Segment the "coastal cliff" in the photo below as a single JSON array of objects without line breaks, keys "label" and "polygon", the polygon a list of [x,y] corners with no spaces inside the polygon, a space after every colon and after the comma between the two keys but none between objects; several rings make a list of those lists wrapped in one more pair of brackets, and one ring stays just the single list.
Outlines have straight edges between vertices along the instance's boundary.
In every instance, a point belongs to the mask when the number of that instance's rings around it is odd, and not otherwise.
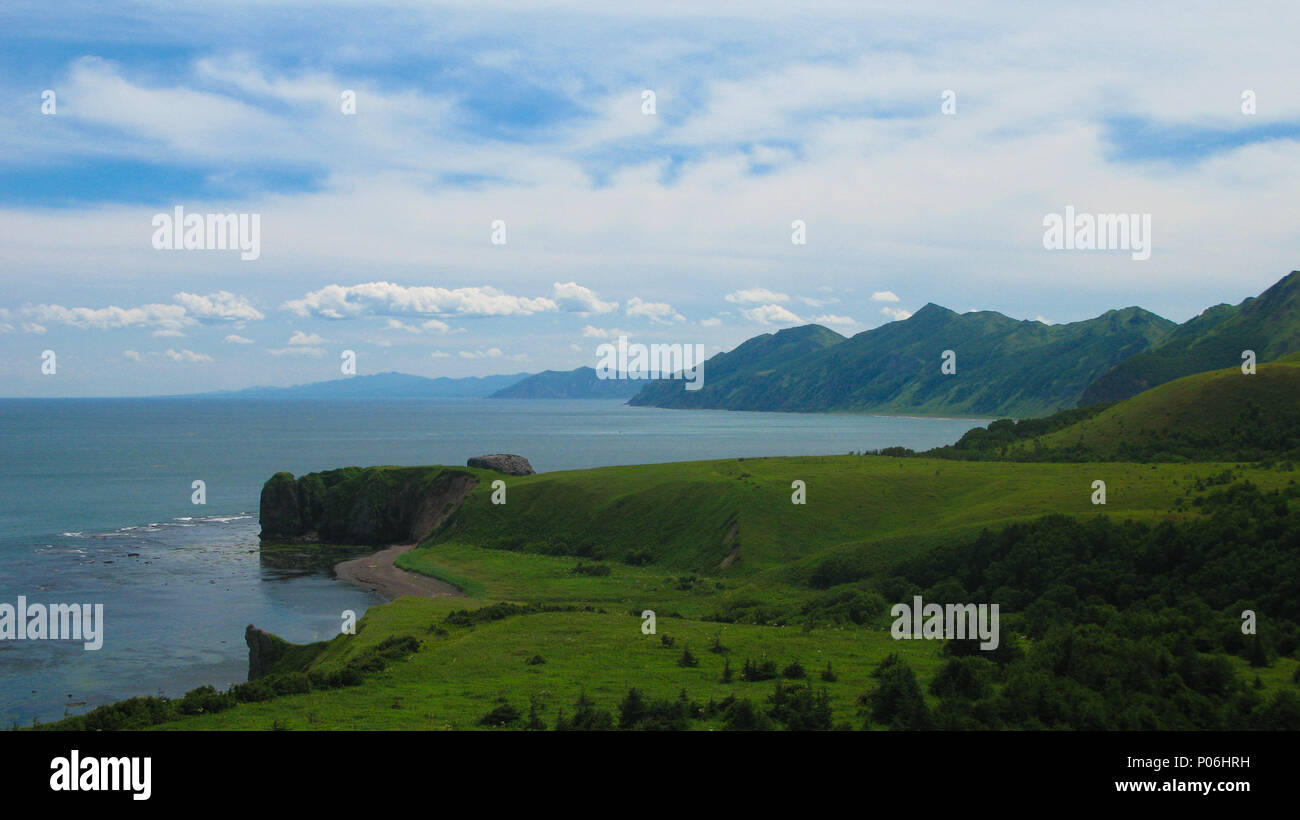
[{"label": "coastal cliff", "polygon": [[262,488],[259,517],[262,539],[292,539],[379,546],[394,543],[419,543],[444,522],[458,507],[478,480],[470,471],[440,467],[350,467],[308,474],[296,478],[289,472],[276,473]]}]

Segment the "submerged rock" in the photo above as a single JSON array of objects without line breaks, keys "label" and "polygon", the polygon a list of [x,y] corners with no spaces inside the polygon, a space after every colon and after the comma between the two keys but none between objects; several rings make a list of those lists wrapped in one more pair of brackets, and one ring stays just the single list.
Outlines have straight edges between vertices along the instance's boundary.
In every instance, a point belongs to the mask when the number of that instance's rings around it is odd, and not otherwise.
[{"label": "submerged rock", "polygon": [[494,470],[509,475],[522,476],[536,474],[528,460],[522,456],[510,454],[493,454],[469,458],[467,462],[468,467]]}]

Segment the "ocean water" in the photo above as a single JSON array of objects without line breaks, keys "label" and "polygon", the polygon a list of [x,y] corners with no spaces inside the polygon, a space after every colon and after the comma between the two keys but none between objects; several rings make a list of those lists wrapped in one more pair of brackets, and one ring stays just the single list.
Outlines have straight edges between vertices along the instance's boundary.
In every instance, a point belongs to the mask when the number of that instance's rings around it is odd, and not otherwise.
[{"label": "ocean water", "polygon": [[[101,704],[136,695],[179,695],[201,684],[223,687],[247,678],[245,626],[250,623],[298,643],[337,635],[342,610],[361,612],[383,600],[321,572],[290,571],[264,565],[258,553],[257,505],[262,484],[275,471],[301,473],[350,465],[462,464],[473,455],[502,452],[524,454],[539,472],[610,465],[737,457],[838,454],[895,445],[922,449],[951,442],[988,420],[671,410],[627,407],[616,401],[443,399],[379,400],[90,399],[86,400],[0,400],[0,603],[98,603],[104,604],[104,648],[87,652],[78,641],[0,641],[0,728],[81,713]],[[192,503],[194,481],[205,482],[206,504]]]}]

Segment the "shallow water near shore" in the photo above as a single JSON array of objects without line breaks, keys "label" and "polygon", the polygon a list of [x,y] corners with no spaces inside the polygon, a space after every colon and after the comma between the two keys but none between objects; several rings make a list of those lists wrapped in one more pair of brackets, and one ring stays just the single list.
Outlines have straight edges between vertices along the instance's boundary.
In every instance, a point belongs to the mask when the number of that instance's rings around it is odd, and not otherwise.
[{"label": "shallow water near shore", "polygon": [[[269,401],[218,399],[106,399],[98,400],[0,400],[0,603],[94,603],[104,604],[104,646],[87,652],[78,641],[0,641],[0,722],[5,726],[52,720],[126,697],[163,693],[173,697],[202,684],[224,687],[247,678],[247,652],[242,633],[249,622],[299,643],[337,635],[344,609],[360,613],[383,599],[322,572],[286,569],[259,556],[257,510],[261,484],[276,471],[304,472],[350,465],[463,464],[469,456],[495,452],[521,453],[541,472],[611,465],[738,457],[840,454],[895,445],[923,449],[951,442],[988,420],[670,410],[627,407],[617,401],[429,400]],[[192,504],[195,480],[205,484],[206,505]]]}]

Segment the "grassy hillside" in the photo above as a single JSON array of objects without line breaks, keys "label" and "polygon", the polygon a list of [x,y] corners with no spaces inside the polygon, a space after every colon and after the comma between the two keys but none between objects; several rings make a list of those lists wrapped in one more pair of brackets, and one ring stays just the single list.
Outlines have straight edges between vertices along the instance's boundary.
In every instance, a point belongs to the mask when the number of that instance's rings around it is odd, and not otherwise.
[{"label": "grassy hillside", "polygon": [[[1230,641],[1235,593],[1216,582],[1216,606],[1189,620],[1198,598],[1159,616],[1136,630],[1125,611],[1070,615],[1116,630],[1073,680],[1038,671],[1061,647],[1057,614],[1086,604],[1063,593],[1057,572],[1129,607],[1136,582],[1159,586],[1164,570],[1144,557],[1150,525],[1188,527],[1225,508],[1223,502],[1188,503],[1226,479],[1247,479],[1255,494],[1294,486],[1293,472],[1218,464],[1020,464],[841,456],[715,461],[596,469],[507,478],[507,502],[493,506],[489,480],[475,485],[457,512],[418,549],[403,556],[404,567],[462,582],[469,598],[400,601],[368,610],[357,633],[290,652],[270,677],[223,692],[196,690],[182,699],[140,698],[69,720],[63,728],[267,729],[470,728],[616,724],[632,704],[654,714],[635,724],[675,728],[814,727],[1090,727],[1139,727],[1146,714],[1166,725],[1285,721],[1300,633],[1289,620],[1267,626],[1268,643],[1261,648]],[[1003,600],[1005,651],[965,659],[954,641],[895,641],[889,631],[888,604],[917,594],[932,600]],[[1249,574],[1265,572],[1277,582],[1293,573],[1285,553],[1264,545],[1256,556],[1231,543],[1229,532],[1259,544],[1240,518],[1188,540],[1188,550],[1208,550],[1198,576],[1168,581],[1179,596],[1206,594],[1204,578],[1220,577],[1216,562],[1231,561],[1236,583],[1279,607],[1279,593]],[[1151,663],[1180,665],[1186,697],[1162,700],[1139,681],[1102,707],[1089,693],[1114,653],[1170,652]],[[1024,687],[1084,686],[1064,712]],[[1181,633],[1220,653],[1208,661],[1173,639]],[[1108,580],[1118,567],[1106,548],[1135,563],[1122,583]],[[1108,482],[1107,506],[1091,505],[1091,480]],[[1286,501],[1259,504],[1260,516],[1288,514]],[[807,505],[791,504],[793,480],[806,482]],[[766,665],[775,677],[745,681],[744,670]],[[643,634],[640,613],[657,613],[657,633]],[[1047,550],[1055,559],[1025,561],[1025,549]],[[1263,652],[1261,665],[1248,666],[1249,652]],[[1264,521],[1268,532],[1296,531]],[[1096,538],[1095,559],[1081,547]]]},{"label": "grassy hillside", "polygon": [[1180,378],[1127,399],[1090,418],[1037,439],[1043,448],[1082,448],[1104,457],[1137,457],[1153,453],[1190,458],[1212,453],[1232,453],[1241,458],[1294,457],[1300,453],[1300,363],[1289,361],[1258,365],[1256,374],[1244,375],[1239,366]]},{"label": "grassy hillside", "polygon": [[1160,344],[1123,362],[1088,386],[1079,405],[1120,400],[1183,376],[1240,365],[1242,350],[1254,350],[1259,361],[1266,362],[1300,349],[1300,271],[1293,271],[1257,297],[1249,298],[1235,306],[1223,304],[1212,307],[1172,331]]},{"label": "grassy hillside", "polygon": [[[1015,320],[992,311],[959,314],[930,303],[908,319],[887,324],[835,344],[823,345],[797,356],[789,350],[776,359],[754,358],[745,345],[706,364],[704,388],[690,393],[679,384],[659,384],[648,387],[631,400],[633,404],[680,408],[705,407],[739,410],[817,411],[858,411],[944,415],[1041,415],[1075,405],[1089,383],[1117,364],[1159,342],[1175,325],[1138,307],[1112,311],[1088,321],[1057,325]],[[945,349],[956,352],[956,374],[941,373],[941,354]]]}]

